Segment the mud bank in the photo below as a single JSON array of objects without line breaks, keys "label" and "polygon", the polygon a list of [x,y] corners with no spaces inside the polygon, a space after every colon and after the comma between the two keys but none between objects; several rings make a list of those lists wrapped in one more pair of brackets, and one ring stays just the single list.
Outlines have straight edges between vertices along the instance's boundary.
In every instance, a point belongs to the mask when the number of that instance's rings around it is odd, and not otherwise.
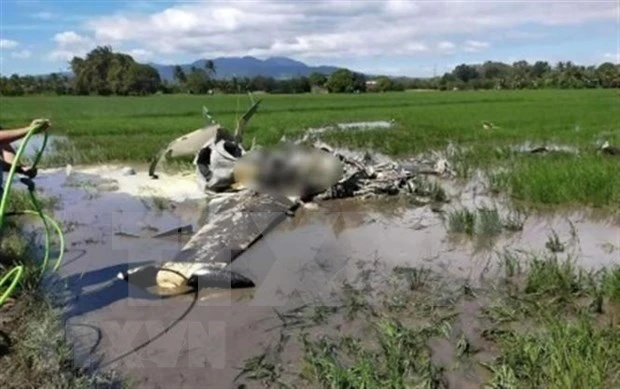
[{"label": "mud bank", "polygon": [[[60,198],[60,207],[56,214],[65,226],[68,249],[65,262],[59,272],[62,300],[66,307],[67,332],[76,345],[76,362],[83,366],[117,370],[136,382],[140,388],[231,388],[245,360],[281,343],[281,332],[276,330],[286,324],[283,313],[305,306],[335,307],[344,292],[343,285],[356,281],[364,274],[390,273],[393,268],[429,269],[449,279],[476,283],[486,277],[494,277],[499,270],[498,252],[505,250],[545,251],[548,238],[552,231],[566,244],[565,256],[574,255],[579,265],[596,268],[616,263],[620,254],[620,226],[612,221],[592,221],[578,214],[527,218],[521,231],[500,233],[489,240],[483,249],[469,239],[457,239],[446,230],[446,216],[452,209],[496,204],[496,200],[479,193],[475,186],[457,189],[446,185],[452,201],[438,208],[432,205],[415,205],[395,200],[382,203],[362,203],[356,200],[324,202],[318,210],[302,210],[293,218],[288,219],[233,263],[233,269],[253,279],[258,287],[250,290],[203,290],[198,293],[166,298],[136,288],[115,278],[119,272],[141,263],[166,261],[181,249],[190,235],[179,234],[163,239],[152,238],[155,234],[182,225],[192,225],[194,230],[204,221],[206,201],[191,175],[160,176],[160,180],[151,180],[146,171],[140,170],[134,175],[125,176],[117,165],[93,168],[74,167],[68,177],[64,168],[41,172],[36,184],[43,192]],[[283,363],[289,370],[298,371],[302,350],[299,340],[292,340]]]}]

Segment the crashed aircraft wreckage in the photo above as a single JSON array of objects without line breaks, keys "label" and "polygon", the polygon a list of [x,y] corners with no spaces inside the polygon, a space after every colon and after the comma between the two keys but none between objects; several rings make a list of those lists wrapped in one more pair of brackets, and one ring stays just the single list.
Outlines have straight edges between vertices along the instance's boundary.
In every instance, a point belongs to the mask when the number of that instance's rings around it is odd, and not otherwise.
[{"label": "crashed aircraft wreckage", "polygon": [[193,155],[198,182],[210,198],[208,205],[208,220],[170,262],[131,269],[126,273],[119,274],[119,278],[143,287],[154,286],[170,289],[189,287],[241,288],[254,286],[253,280],[230,270],[230,264],[272,229],[309,201],[354,197],[405,194],[428,197],[427,189],[419,182],[422,174],[444,174],[449,172],[447,162],[438,156],[434,160],[397,162],[379,154],[359,153],[335,149],[319,141],[311,143],[309,134],[294,142],[283,141],[275,148],[258,148],[253,145],[247,152],[242,145],[244,128],[259,106],[259,100],[240,118],[234,134],[213,122],[207,110],[202,110],[211,121],[208,126],[185,135],[173,141],[154,158],[149,174],[156,179],[155,168],[162,158]]}]

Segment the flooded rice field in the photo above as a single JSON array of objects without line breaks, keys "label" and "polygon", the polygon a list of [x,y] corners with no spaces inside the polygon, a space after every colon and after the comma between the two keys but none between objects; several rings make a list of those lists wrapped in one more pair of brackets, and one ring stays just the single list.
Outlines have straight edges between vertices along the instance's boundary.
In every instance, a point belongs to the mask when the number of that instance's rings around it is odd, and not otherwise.
[{"label": "flooded rice field", "polygon": [[[256,288],[241,290],[206,289],[168,297],[134,287],[117,278],[118,273],[143,263],[166,261],[175,256],[208,216],[204,198],[191,175],[160,176],[160,180],[151,180],[145,171],[125,175],[121,167],[57,169],[39,173],[36,186],[47,195],[61,198],[56,215],[66,229],[67,251],[64,263],[59,272],[60,298],[65,307],[67,332],[76,345],[75,358],[80,366],[117,370],[143,388],[224,388],[276,386],[318,387],[306,378],[310,375],[324,378],[317,362],[326,349],[296,336],[305,331],[311,335],[350,334],[365,337],[367,319],[347,320],[353,311],[363,311],[374,317],[380,316],[367,300],[389,302],[380,306],[388,310],[413,310],[413,322],[425,322],[437,312],[455,319],[452,324],[471,345],[484,351],[471,354],[481,361],[491,361],[491,350],[476,332],[482,325],[478,317],[483,304],[480,300],[452,299],[451,309],[426,310],[431,301],[440,307],[450,295],[439,285],[465,285],[473,290],[505,274],[505,253],[554,253],[563,258],[573,258],[578,266],[594,270],[617,264],[620,256],[620,224],[617,218],[595,217],[576,212],[547,215],[520,213],[484,192],[483,185],[475,180],[461,188],[451,182],[441,182],[450,201],[443,204],[423,204],[397,199],[371,201],[347,200],[324,201],[317,209],[301,209],[238,258],[231,267],[255,281]],[[460,338],[446,329],[450,342],[434,333],[428,336],[430,365],[446,368],[459,353]],[[463,367],[438,375],[446,387],[479,387],[480,380],[494,377],[488,373],[473,374]],[[393,292],[394,274],[405,274],[409,284],[406,293]],[[426,285],[425,294],[409,295],[417,286]],[[312,375],[301,360],[314,367]],[[400,301],[406,295],[413,299]]]}]

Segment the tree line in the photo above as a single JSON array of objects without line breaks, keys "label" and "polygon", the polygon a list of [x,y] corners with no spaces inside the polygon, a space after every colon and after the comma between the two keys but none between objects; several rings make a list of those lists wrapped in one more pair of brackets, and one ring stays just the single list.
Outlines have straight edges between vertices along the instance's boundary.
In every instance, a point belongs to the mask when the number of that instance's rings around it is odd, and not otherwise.
[{"label": "tree line", "polygon": [[163,80],[154,67],[136,62],[130,55],[114,52],[106,45],[94,49],[83,58],[75,57],[70,61],[71,75],[55,73],[47,76],[24,76],[14,75],[0,77],[0,95],[13,96],[36,94],[81,95],[148,95],[158,93],[170,94],[175,93],[207,94],[216,93],[236,93],[248,91],[261,91],[269,93],[307,93],[311,92],[352,93],[398,91],[409,89],[434,89],[438,90],[471,89],[620,88],[620,66],[608,62],[597,66],[586,66],[576,65],[569,61],[552,65],[544,60],[531,64],[526,61],[519,61],[512,64],[490,61],[480,64],[461,64],[441,76],[429,78],[394,78],[385,76],[371,77],[346,69],[339,69],[329,75],[314,73],[309,76],[280,79],[265,76],[216,79],[217,70],[212,60],[207,60],[202,68],[194,66],[186,71],[181,66],[175,66],[173,81]]}]

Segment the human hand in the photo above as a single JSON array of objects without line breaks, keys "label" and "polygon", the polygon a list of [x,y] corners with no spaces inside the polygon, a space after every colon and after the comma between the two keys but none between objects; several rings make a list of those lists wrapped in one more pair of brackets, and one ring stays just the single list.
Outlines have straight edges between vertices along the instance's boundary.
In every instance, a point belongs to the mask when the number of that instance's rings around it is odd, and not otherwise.
[{"label": "human hand", "polygon": [[21,169],[22,174],[26,176],[31,179],[34,179],[37,175],[38,172],[36,168],[35,167],[25,166]]},{"label": "human hand", "polygon": [[50,121],[46,119],[36,119],[31,122],[31,127],[34,126],[38,128],[35,131],[35,133],[39,133],[47,130],[51,125]]}]

